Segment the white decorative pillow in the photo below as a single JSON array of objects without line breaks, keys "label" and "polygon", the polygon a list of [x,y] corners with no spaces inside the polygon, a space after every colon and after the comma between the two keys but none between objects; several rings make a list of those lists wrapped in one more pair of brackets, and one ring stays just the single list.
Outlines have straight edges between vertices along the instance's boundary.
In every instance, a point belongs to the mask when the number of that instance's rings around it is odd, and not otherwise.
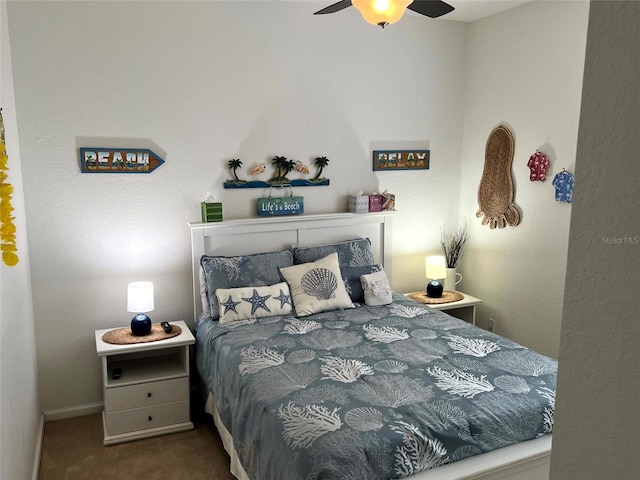
[{"label": "white decorative pillow", "polygon": [[219,306],[219,323],[223,324],[248,319],[290,314],[292,310],[292,305],[290,291],[287,283],[283,282],[278,284],[268,286],[248,287],[225,289],[219,289],[215,291]]},{"label": "white decorative pillow", "polygon": [[364,293],[365,305],[374,306],[386,305],[392,303],[392,292],[385,272],[383,270],[360,276],[361,283]]},{"label": "white decorative pillow", "polygon": [[207,284],[205,275],[204,270],[202,266],[200,266],[199,271],[200,293],[202,305],[202,313],[206,316],[210,316],[210,305],[207,288]]},{"label": "white decorative pillow", "polygon": [[316,261],[288,267],[280,268],[281,275],[289,285],[295,310],[297,316],[306,316],[316,313],[343,308],[354,308],[342,280],[337,253],[333,253]]},{"label": "white decorative pillow", "polygon": [[338,260],[343,281],[348,294],[353,302],[364,303],[364,297],[360,282],[360,276],[378,270],[383,267],[375,263],[371,242],[368,238],[357,238],[336,243],[319,245],[292,245],[294,264],[301,264],[316,261],[334,252],[338,253]]}]

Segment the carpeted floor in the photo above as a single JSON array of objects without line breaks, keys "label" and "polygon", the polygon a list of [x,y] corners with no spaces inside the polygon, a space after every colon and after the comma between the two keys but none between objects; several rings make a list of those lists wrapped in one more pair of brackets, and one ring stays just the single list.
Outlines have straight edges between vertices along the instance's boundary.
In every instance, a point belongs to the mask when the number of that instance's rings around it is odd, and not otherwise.
[{"label": "carpeted floor", "polygon": [[194,430],[104,447],[102,443],[103,437],[101,414],[97,414],[50,422],[45,425],[39,480],[225,480],[234,480],[229,470],[229,460],[210,416],[203,414],[193,415]]}]

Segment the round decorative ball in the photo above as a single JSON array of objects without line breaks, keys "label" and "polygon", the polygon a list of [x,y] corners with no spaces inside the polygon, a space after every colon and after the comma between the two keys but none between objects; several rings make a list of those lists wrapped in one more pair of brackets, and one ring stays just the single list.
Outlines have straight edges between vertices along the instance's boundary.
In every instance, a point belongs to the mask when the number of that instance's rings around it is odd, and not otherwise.
[{"label": "round decorative ball", "polygon": [[443,292],[443,285],[439,282],[435,280],[432,281],[428,283],[426,288],[427,296],[433,298],[439,298],[442,296]]},{"label": "round decorative ball", "polygon": [[138,336],[143,336],[148,334],[151,332],[152,324],[151,319],[145,314],[140,313],[134,316],[131,322],[131,330],[133,335]]}]

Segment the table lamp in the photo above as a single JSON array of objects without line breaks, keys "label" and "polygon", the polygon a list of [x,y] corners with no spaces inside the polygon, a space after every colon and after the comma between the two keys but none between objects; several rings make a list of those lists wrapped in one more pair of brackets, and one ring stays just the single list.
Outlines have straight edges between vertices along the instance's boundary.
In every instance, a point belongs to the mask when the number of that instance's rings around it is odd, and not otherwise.
[{"label": "table lamp", "polygon": [[427,256],[425,259],[425,268],[426,278],[431,280],[427,285],[426,290],[427,296],[431,298],[438,298],[442,296],[443,290],[443,285],[437,280],[446,278],[446,262],[444,256]]},{"label": "table lamp", "polygon": [[154,295],[152,282],[133,282],[128,284],[127,311],[137,313],[131,320],[131,330],[134,336],[143,336],[150,333],[152,324],[150,319],[145,312],[153,311],[154,307]]}]

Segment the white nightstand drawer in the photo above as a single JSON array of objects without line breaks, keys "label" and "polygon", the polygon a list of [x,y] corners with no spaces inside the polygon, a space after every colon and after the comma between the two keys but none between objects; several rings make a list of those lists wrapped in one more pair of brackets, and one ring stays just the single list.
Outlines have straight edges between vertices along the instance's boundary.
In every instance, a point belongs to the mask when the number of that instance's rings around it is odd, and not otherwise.
[{"label": "white nightstand drawer", "polygon": [[182,401],[128,410],[106,413],[106,421],[107,435],[114,435],[180,423],[190,422],[189,413],[189,401]]},{"label": "white nightstand drawer", "polygon": [[189,401],[189,381],[188,377],[174,379],[120,387],[108,388],[105,391],[105,408],[107,413],[173,402],[185,401]]}]

